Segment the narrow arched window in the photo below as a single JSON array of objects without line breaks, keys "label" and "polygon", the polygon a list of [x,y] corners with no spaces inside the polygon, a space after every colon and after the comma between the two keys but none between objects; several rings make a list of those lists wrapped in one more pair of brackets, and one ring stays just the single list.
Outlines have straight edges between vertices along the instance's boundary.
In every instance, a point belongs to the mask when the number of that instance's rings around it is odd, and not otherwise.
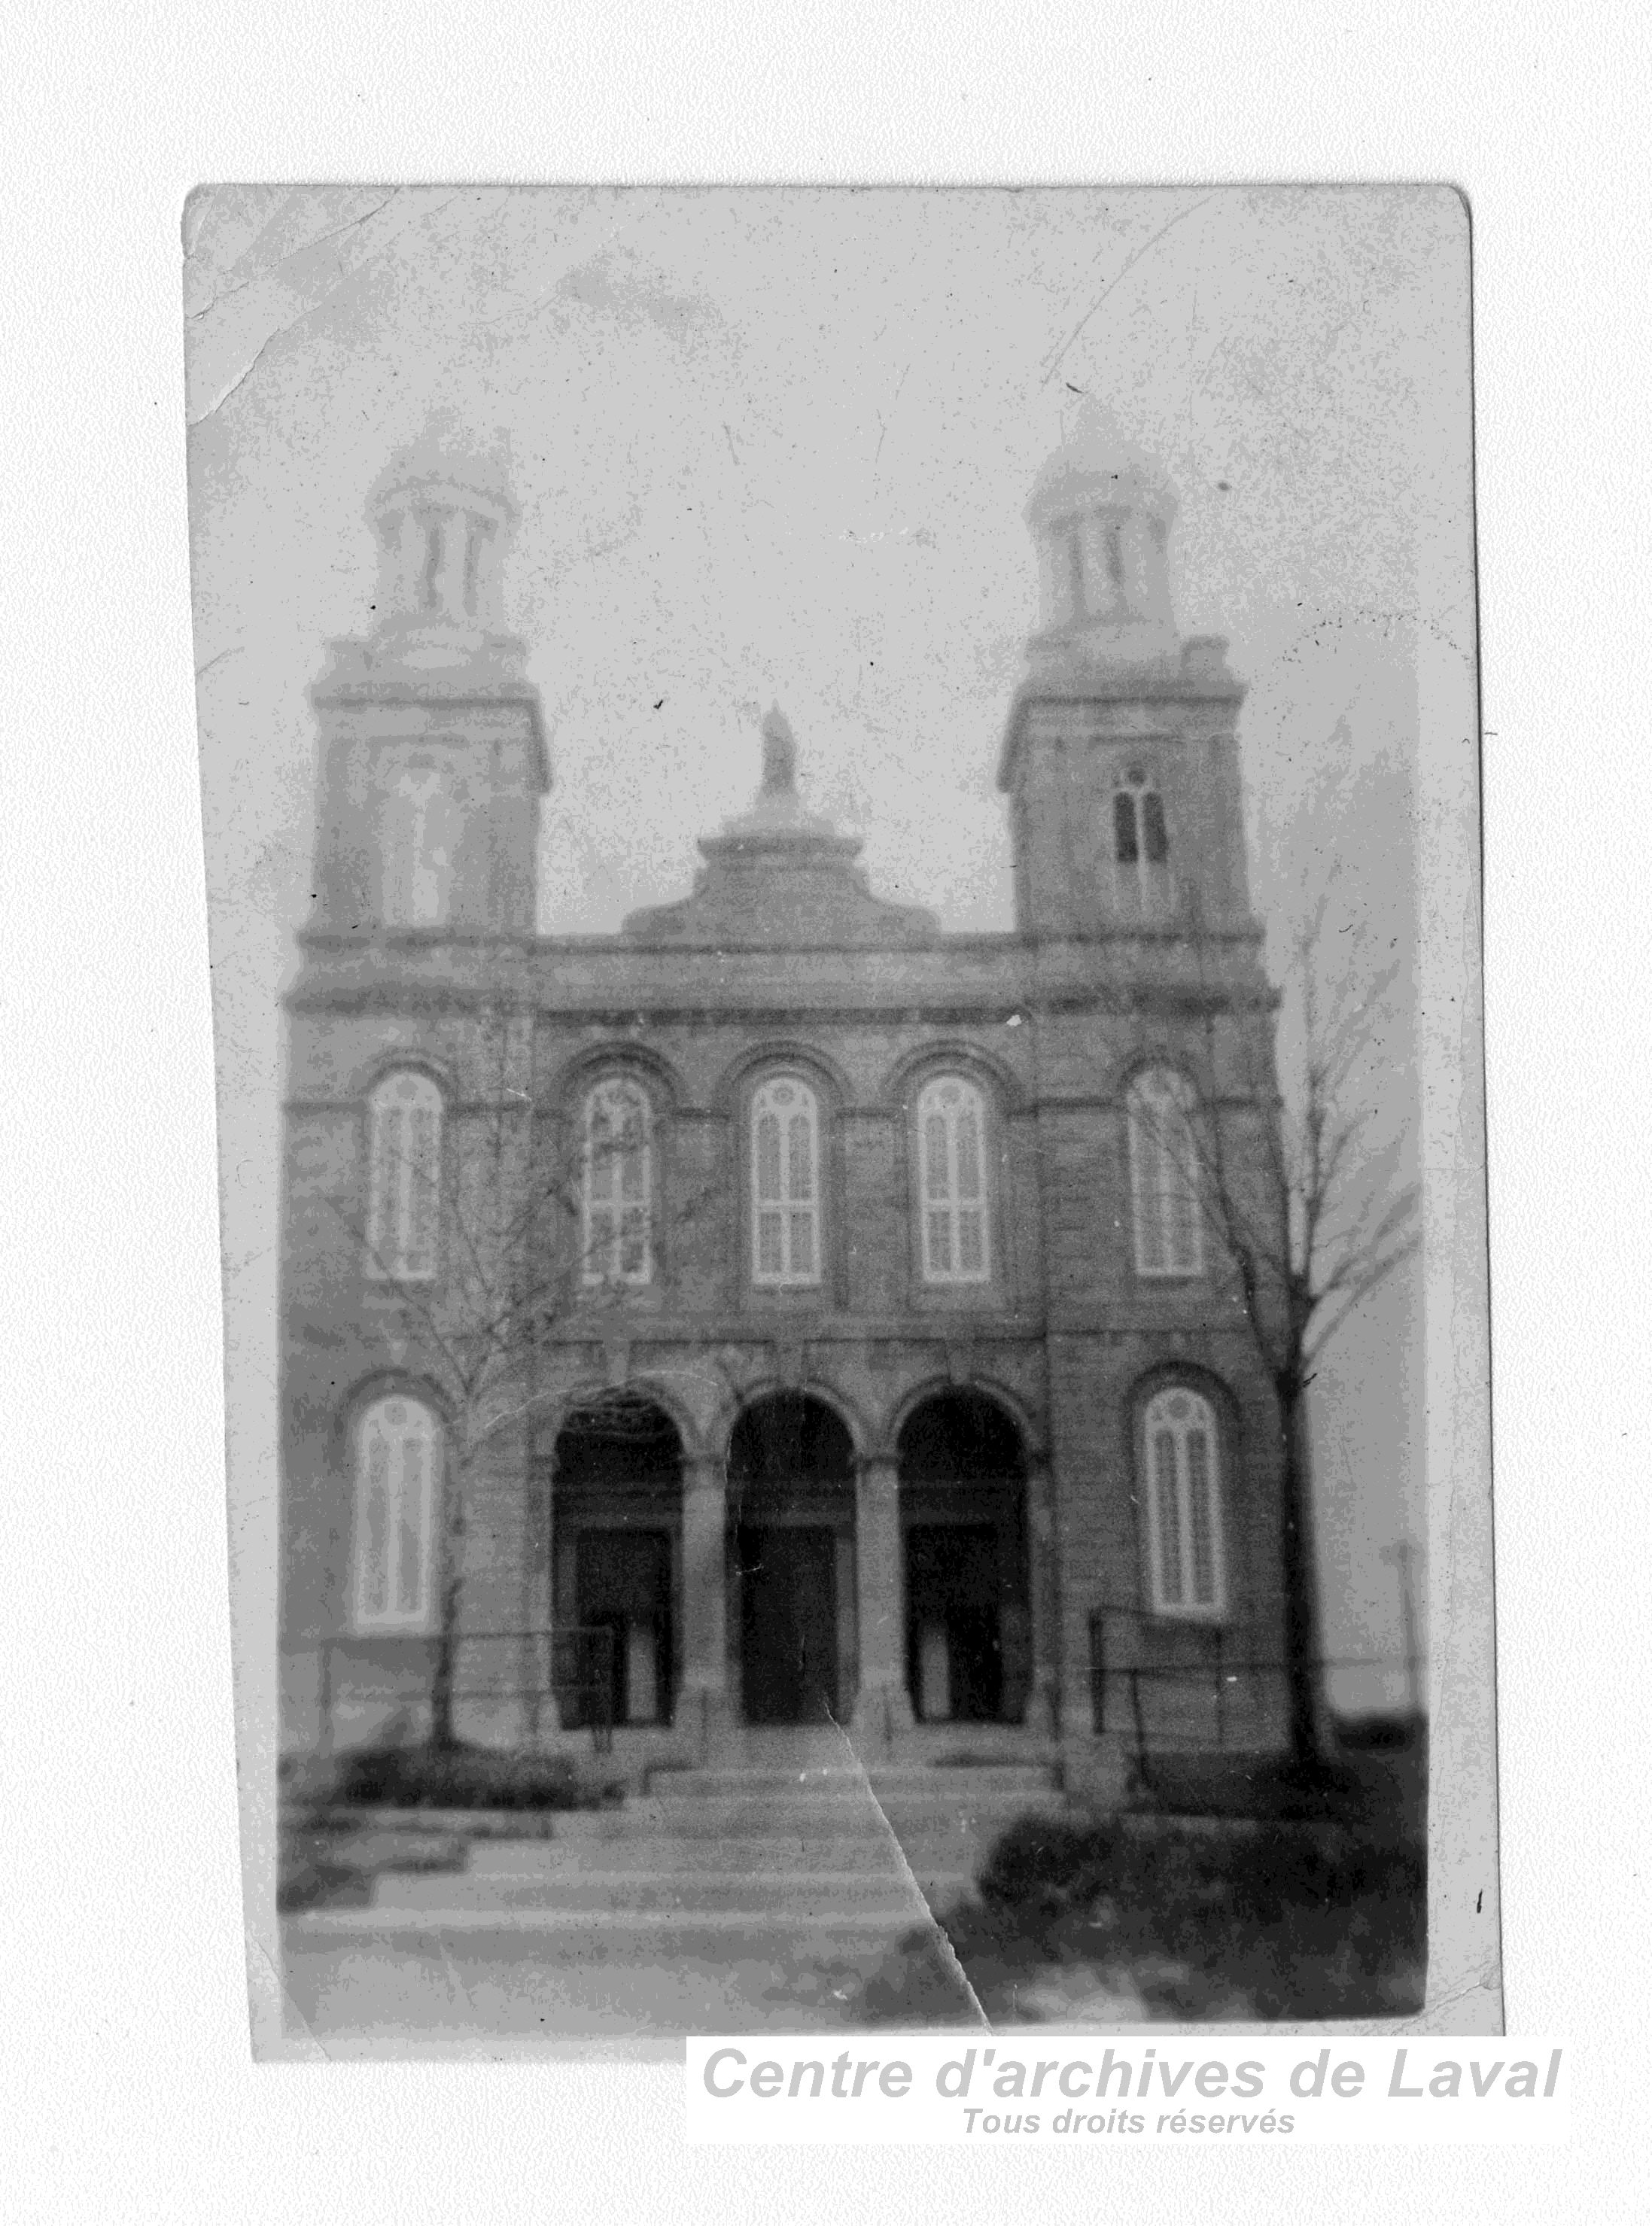
[{"label": "narrow arched window", "polygon": [[1133,1083],[1127,1100],[1135,1267],[1146,1276],[1185,1276],[1203,1272],[1204,1232],[1192,1090],[1183,1075],[1161,1067],[1143,1072]]},{"label": "narrow arched window", "polygon": [[362,1415],[357,1432],[354,1615],[358,1630],[423,1629],[429,1622],[432,1582],[432,1530],[439,1479],[441,1441],[437,1422],[428,1409],[413,1398],[397,1396],[378,1400]]},{"label": "narrow arched window", "polygon": [[752,1113],[753,1282],[771,1287],[816,1285],[821,1281],[818,1110],[814,1091],[795,1077],[778,1077],[765,1083],[754,1094]]},{"label": "narrow arched window", "polygon": [[1075,520],[1064,530],[1062,540],[1066,563],[1067,576],[1065,583],[1071,621],[1075,626],[1082,624],[1087,614],[1084,556],[1081,526]]},{"label": "narrow arched window", "polygon": [[401,768],[391,779],[382,818],[382,917],[385,925],[408,927],[438,926],[447,919],[450,896],[453,837],[453,806],[441,770],[433,764],[416,762]]},{"label": "narrow arched window", "polygon": [[1220,1463],[1215,1415],[1208,1402],[1191,1390],[1178,1387],[1159,1393],[1148,1405],[1146,1420],[1152,1600],[1158,1612],[1215,1618],[1223,1611],[1225,1583],[1222,1536]]},{"label": "narrow arched window", "polygon": [[1169,836],[1162,796],[1143,771],[1133,767],[1113,793],[1113,836],[1115,885],[1120,912],[1128,917],[1160,918],[1172,909],[1174,891],[1171,870]]},{"label": "narrow arched window", "polygon": [[922,1262],[924,1282],[937,1284],[979,1283],[988,1280],[990,1268],[984,1111],[980,1091],[958,1077],[944,1077],[927,1084],[918,1102],[918,1127],[920,1165]]},{"label": "narrow arched window", "polygon": [[380,1280],[410,1282],[432,1279],[437,1272],[442,1102],[435,1083],[422,1074],[398,1072],[384,1078],[373,1091],[369,1103],[369,1203],[366,1250],[366,1273]]},{"label": "narrow arched window", "polygon": [[648,1097],[638,1084],[624,1078],[599,1083],[587,1096],[584,1119],[582,1282],[593,1286],[604,1284],[645,1285],[651,1280],[653,1166],[651,1125]]}]

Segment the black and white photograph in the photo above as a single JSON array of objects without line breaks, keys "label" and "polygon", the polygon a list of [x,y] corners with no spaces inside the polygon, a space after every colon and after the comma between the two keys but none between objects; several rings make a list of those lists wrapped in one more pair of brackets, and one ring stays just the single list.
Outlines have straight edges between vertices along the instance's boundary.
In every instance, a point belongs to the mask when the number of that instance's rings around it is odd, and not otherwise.
[{"label": "black and white photograph", "polygon": [[1649,1918],[1638,1581],[1652,1549],[1644,1331],[1644,660],[1647,22],[1634,10],[1020,9],[609,5],[200,8],[22,11],[7,68],[5,1016],[5,2215],[39,2221],[490,2222],[1083,2220],[1598,2224],[1643,2209]]},{"label": "black and white photograph", "polygon": [[[1467,213],[1449,189],[697,190],[203,187],[184,213],[192,563],[224,1186],[234,1601],[256,2049],[274,2055],[660,2048],[689,2032],[1224,2023],[1495,2030],[1497,1889],[1492,1785],[1471,1759],[1490,1729],[1488,1488],[1475,900],[1477,855]],[[237,1351],[260,1320],[277,1369],[238,1377]],[[1467,1026],[1430,1034],[1429,968]]]}]

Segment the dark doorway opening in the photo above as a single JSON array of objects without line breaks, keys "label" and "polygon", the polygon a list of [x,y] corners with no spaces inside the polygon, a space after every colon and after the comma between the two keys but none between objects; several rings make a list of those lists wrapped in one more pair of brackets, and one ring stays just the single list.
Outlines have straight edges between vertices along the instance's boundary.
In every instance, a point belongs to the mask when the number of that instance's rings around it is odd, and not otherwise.
[{"label": "dark doorway opening", "polygon": [[665,1725],[670,1722],[680,1668],[675,1605],[679,1582],[682,1449],[675,1426],[659,1409],[635,1395],[618,1394],[574,1409],[556,1437],[550,1512],[553,1568],[553,1628],[607,1634],[607,1644],[594,1639],[581,1649],[581,1682],[560,1693],[562,1721],[569,1727],[592,1720],[596,1696],[584,1688],[583,1677],[607,1666],[613,1724]]},{"label": "dark doorway opening", "polygon": [[741,1632],[745,1714],[753,1724],[820,1723],[838,1716],[836,1561],[836,1535],[829,1528],[776,1525],[759,1529],[743,1527],[737,1535],[736,1549],[740,1575]]},{"label": "dark doorway opening", "polygon": [[853,1675],[853,1630],[844,1613],[851,1600],[855,1485],[853,1442],[842,1421],[822,1400],[787,1391],[762,1398],[741,1413],[730,1436],[728,1462],[734,1613],[744,1717],[751,1724],[816,1724],[841,1719],[846,1677]]},{"label": "dark doorway opening", "polygon": [[1001,1714],[1004,1681],[997,1530],[993,1525],[913,1526],[907,1534],[909,1688],[920,1720],[996,1721]]},{"label": "dark doorway opening", "polygon": [[578,1540],[576,1590],[579,1625],[612,1632],[613,1721],[617,1724],[658,1724],[670,1720],[670,1666],[672,1657],[670,1604],[670,1541],[664,1532],[587,1530]]},{"label": "dark doorway opening", "polygon": [[937,1395],[915,1409],[901,1432],[898,1452],[905,1571],[906,1672],[914,1714],[922,1722],[1020,1722],[1025,1715],[1032,1670],[1024,1462],[1018,1430],[1000,1408],[979,1393],[962,1390]]}]

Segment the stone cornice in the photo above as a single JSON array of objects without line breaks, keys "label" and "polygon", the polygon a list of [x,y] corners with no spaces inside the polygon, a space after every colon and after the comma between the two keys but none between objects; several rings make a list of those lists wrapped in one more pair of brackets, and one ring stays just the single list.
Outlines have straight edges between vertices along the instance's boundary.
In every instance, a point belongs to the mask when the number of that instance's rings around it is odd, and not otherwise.
[{"label": "stone cornice", "polygon": [[[512,1002],[514,1010],[533,1012],[541,1021],[625,1029],[640,1021],[648,1027],[756,1027],[796,1036],[820,1027],[867,1024],[962,1027],[1003,1025],[1013,1020],[1095,1013],[1119,1017],[1199,1018],[1235,1012],[1272,1012],[1280,997],[1272,987],[1198,989],[1167,985],[1096,985],[1007,1000],[1001,995],[969,1002],[937,993],[933,1002],[916,1000],[908,992],[888,999],[775,1005],[732,997],[726,1004],[546,1003],[526,998]],[[495,994],[456,984],[300,985],[284,1001],[292,1013],[473,1012],[498,1008],[504,1002]]]},{"label": "stone cornice", "polygon": [[1236,715],[1247,692],[1244,685],[1225,672],[1204,678],[1179,671],[1169,677],[1126,671],[1109,681],[1100,677],[1066,684],[1048,678],[1024,683],[1013,699],[1005,728],[996,779],[1000,791],[1012,791],[1027,714],[1041,706],[1067,709],[1093,705],[1099,709],[1136,703],[1149,706],[1220,704]]}]

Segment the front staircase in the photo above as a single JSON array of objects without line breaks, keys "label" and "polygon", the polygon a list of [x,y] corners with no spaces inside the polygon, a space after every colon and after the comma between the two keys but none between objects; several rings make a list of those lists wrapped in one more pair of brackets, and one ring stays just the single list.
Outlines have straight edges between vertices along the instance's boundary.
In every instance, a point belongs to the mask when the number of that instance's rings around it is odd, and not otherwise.
[{"label": "front staircase", "polygon": [[421,1875],[382,1873],[366,1908],[314,1911],[298,1921],[307,1931],[533,1934],[535,1956],[640,1963],[683,1956],[870,1966],[903,1934],[924,1924],[968,1889],[994,1838],[1020,1815],[1058,1812],[1063,1803],[1053,1769],[1032,1763],[864,1768],[839,1746],[823,1761],[803,1748],[790,1759],[721,1769],[663,1770],[620,1809],[556,1816],[550,1837],[472,1836],[462,1871]]}]

